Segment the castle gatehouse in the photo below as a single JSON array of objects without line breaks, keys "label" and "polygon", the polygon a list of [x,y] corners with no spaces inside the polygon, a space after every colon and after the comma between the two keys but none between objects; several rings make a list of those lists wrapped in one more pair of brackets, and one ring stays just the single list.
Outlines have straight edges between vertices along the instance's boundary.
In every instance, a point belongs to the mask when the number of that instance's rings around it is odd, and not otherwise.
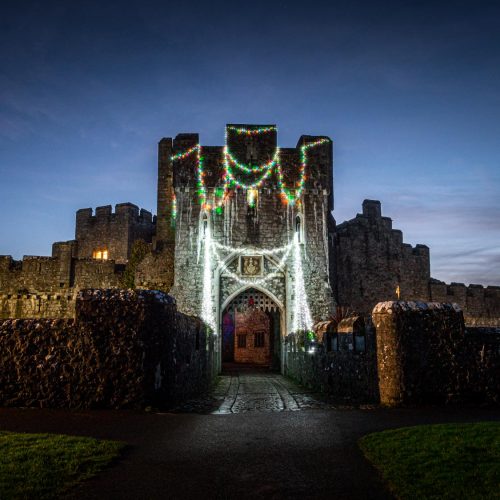
[{"label": "castle gatehouse", "polygon": [[[159,178],[166,179],[164,213],[160,215],[165,233],[173,240],[175,248],[174,284],[171,290],[180,309],[194,315],[198,315],[231,345],[220,343],[225,355],[220,359],[280,365],[283,338],[293,331],[312,331],[313,324],[332,315],[334,306],[329,251],[334,225],[332,214],[333,202],[332,141],[326,137],[302,136],[295,148],[279,147],[275,125],[253,126],[227,125],[224,146],[201,146],[197,134],[182,134],[172,141],[164,139]],[[255,322],[261,316],[260,311],[268,318],[254,331],[247,317],[253,309]]]}]

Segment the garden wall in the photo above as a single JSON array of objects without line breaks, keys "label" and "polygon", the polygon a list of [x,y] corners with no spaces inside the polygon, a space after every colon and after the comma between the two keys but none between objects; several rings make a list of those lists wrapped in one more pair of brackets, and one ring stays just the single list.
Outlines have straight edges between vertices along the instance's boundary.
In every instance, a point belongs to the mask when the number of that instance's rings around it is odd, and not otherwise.
[{"label": "garden wall", "polygon": [[155,291],[112,290],[86,290],[81,292],[76,301],[76,319],[20,319],[0,321],[0,406],[29,406],[59,408],[143,408],[149,406],[166,408],[210,386],[214,376],[212,336],[199,319],[179,313],[171,296]]},{"label": "garden wall", "polygon": [[379,399],[378,392],[376,352],[373,346],[373,332],[366,328],[366,350],[357,351],[349,347],[349,343],[342,340],[347,340],[348,334],[338,336],[338,350],[332,350],[333,339],[327,333],[317,342],[312,344],[302,341],[299,335],[289,335],[286,340],[285,374],[299,383],[307,387],[327,394],[337,401],[347,403],[377,403]]},{"label": "garden wall", "polygon": [[457,305],[437,303],[391,301],[377,304],[373,311],[373,319],[376,329],[376,336],[380,399],[381,404],[391,406],[436,403],[468,403],[495,404],[499,403],[500,385],[500,335],[495,330],[479,329],[465,330],[463,313]]}]

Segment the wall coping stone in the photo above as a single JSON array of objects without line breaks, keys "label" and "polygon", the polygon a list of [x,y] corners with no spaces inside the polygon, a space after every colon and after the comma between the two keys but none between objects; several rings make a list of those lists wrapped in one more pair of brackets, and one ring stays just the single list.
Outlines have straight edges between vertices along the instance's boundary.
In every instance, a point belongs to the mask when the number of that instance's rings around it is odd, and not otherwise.
[{"label": "wall coping stone", "polygon": [[372,312],[374,313],[387,313],[392,314],[393,312],[412,311],[443,310],[453,310],[460,313],[463,310],[455,303],[424,302],[422,301],[387,301],[378,303],[374,308]]}]

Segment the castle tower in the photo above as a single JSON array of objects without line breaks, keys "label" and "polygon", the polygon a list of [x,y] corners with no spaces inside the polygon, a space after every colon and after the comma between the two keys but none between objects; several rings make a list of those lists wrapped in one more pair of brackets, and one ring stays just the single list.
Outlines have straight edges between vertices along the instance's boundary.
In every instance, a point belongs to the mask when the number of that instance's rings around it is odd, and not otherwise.
[{"label": "castle tower", "polygon": [[174,241],[174,231],[172,225],[172,209],[174,196],[173,187],[173,174],[171,157],[172,155],[172,138],[162,138],[158,145],[158,172],[157,195],[157,210],[156,233],[156,246],[160,247],[164,244],[172,244]]},{"label": "castle tower", "polygon": [[[251,349],[270,348],[272,361],[275,365],[282,361],[283,337],[295,330],[310,330],[315,322],[328,318],[332,314],[334,305],[330,276],[329,238],[333,228],[332,142],[328,137],[302,136],[295,148],[279,148],[276,125],[228,124],[226,130],[224,146],[200,146],[198,134],[180,134],[172,142],[173,189],[176,199],[174,285],[171,291],[181,311],[202,317],[223,340],[219,346],[230,358],[231,344],[233,349]],[[235,311],[249,308],[263,309],[270,317],[268,332],[238,332]],[[158,221],[167,214],[165,191],[159,190]],[[172,234],[158,229],[158,235]]]}]

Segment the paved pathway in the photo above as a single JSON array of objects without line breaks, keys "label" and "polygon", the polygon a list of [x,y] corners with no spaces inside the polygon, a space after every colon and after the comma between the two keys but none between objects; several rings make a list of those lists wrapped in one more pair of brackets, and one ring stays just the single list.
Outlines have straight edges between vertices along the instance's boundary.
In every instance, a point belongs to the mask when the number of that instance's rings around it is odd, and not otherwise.
[{"label": "paved pathway", "polygon": [[236,413],[296,411],[306,409],[334,409],[339,407],[328,402],[320,393],[312,393],[279,374],[260,369],[255,371],[233,369],[219,377],[218,383],[212,393],[191,400],[176,408],[175,412],[225,414]]}]

